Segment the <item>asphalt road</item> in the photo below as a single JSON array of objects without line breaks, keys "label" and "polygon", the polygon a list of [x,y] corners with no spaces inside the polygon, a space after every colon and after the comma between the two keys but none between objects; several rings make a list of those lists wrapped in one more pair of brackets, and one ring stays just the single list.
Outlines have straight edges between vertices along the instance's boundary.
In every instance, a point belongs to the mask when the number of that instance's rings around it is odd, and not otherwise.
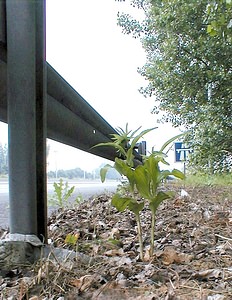
[{"label": "asphalt road", "polygon": [[[87,199],[93,196],[109,192],[114,192],[116,189],[119,182],[114,181],[110,182],[100,183],[102,182],[98,182],[94,181],[96,182],[69,182],[69,187],[75,186],[75,190],[73,194],[72,199],[76,199],[76,196],[81,195],[83,199]],[[9,200],[8,183],[6,182],[0,182],[0,227],[4,228],[8,228],[9,226]],[[53,185],[53,183],[48,183],[48,196],[52,195],[54,190]],[[55,208],[53,207],[48,207],[48,214],[50,214]]]}]

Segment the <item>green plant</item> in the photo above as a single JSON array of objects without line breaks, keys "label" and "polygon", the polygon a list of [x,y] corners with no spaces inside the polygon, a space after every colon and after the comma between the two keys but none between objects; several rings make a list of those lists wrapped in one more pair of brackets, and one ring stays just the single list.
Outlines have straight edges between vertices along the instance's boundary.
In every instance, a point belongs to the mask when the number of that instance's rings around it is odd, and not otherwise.
[{"label": "green plant", "polygon": [[[49,201],[51,205],[57,205],[62,208],[66,205],[67,205],[70,198],[72,196],[75,189],[75,186],[69,187],[68,182],[63,183],[63,179],[59,179],[61,180],[57,183],[55,181],[53,185],[54,187],[54,193],[50,200]],[[83,196],[79,195],[73,200],[78,204],[82,201],[82,197]]]},{"label": "green plant", "polygon": [[195,186],[203,186],[207,185],[216,186],[227,186],[232,185],[232,174],[230,173],[225,173],[213,174],[213,175],[205,173],[199,173],[199,172],[195,174],[191,174],[191,173],[186,175],[186,179],[185,181],[186,185]]},{"label": "green plant", "polygon": [[[116,207],[118,211],[122,212],[126,209],[128,209],[134,213],[136,219],[138,230],[138,236],[140,248],[140,257],[143,261],[143,244],[141,222],[140,213],[143,209],[146,201],[148,201],[152,217],[151,226],[150,255],[153,255],[154,249],[154,241],[155,217],[157,209],[163,200],[173,197],[174,192],[168,191],[166,192],[158,190],[160,185],[169,175],[182,179],[184,178],[184,174],[175,168],[172,171],[166,170],[160,170],[159,163],[169,165],[165,159],[168,155],[164,151],[168,145],[183,134],[176,136],[169,140],[161,147],[160,151],[154,151],[148,156],[143,156],[143,164],[136,166],[134,164],[134,148],[139,139],[143,137],[147,133],[156,128],[147,129],[136,135],[136,134],[140,128],[133,132],[129,131],[127,125],[125,132],[120,128],[120,134],[112,134],[112,142],[98,144],[97,146],[101,146],[106,145],[115,147],[118,150],[119,156],[115,158],[114,166],[107,165],[101,169],[100,173],[102,182],[104,182],[108,170],[113,167],[122,175],[126,176],[129,182],[129,187],[130,193],[123,193],[121,188],[121,192],[116,192],[112,198],[112,205]],[[136,196],[137,192],[139,195],[139,200]]]},{"label": "green plant", "polygon": [[[206,171],[230,170],[226,162],[231,158],[226,153],[232,153],[232,144],[231,140],[232,130],[231,124],[232,108],[231,102],[232,94],[231,85],[232,81],[231,74],[232,56],[227,54],[232,52],[232,0],[197,0],[179,1],[175,0],[163,1],[142,1],[132,0],[133,4],[145,12],[145,19],[141,22],[128,13],[119,13],[118,23],[124,33],[139,39],[146,54],[146,62],[138,71],[145,80],[145,84],[139,91],[146,97],[154,97],[159,100],[154,102],[153,112],[158,114],[164,122],[169,122],[176,126],[183,126],[190,129],[190,145],[194,150],[190,160],[194,159],[194,164],[200,172],[203,166]],[[208,34],[217,35],[212,37]],[[205,33],[207,29],[209,34]]]},{"label": "green plant", "polygon": [[80,234],[79,233],[73,234],[70,233],[68,234],[67,235],[64,242],[66,244],[75,246],[76,245]]}]

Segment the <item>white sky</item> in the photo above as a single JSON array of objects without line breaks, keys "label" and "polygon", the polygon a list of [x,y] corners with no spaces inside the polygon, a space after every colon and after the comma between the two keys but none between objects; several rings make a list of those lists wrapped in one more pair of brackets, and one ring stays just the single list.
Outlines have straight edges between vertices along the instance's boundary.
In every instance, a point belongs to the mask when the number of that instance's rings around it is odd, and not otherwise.
[{"label": "white sky", "polygon": [[[46,46],[47,54],[47,60],[65,80],[93,106],[111,126],[125,128],[127,121],[130,129],[135,130],[140,126],[144,129],[156,126],[160,127],[143,138],[147,141],[148,150],[153,146],[157,149],[167,140],[179,132],[170,125],[156,124],[156,116],[150,113],[154,104],[154,99],[150,98],[146,99],[138,92],[139,87],[146,85],[145,81],[137,72],[137,68],[143,66],[145,62],[145,54],[139,41],[121,33],[121,28],[117,26],[117,12],[122,11],[141,16],[142,12],[129,5],[129,0],[125,3],[112,0],[47,0],[47,42]],[[49,164],[49,170],[74,168],[78,167],[90,171],[97,167],[105,160],[76,149],[49,140],[50,147]],[[7,143],[7,126],[0,122],[0,143]],[[172,152],[169,161],[174,163],[174,156]]]}]

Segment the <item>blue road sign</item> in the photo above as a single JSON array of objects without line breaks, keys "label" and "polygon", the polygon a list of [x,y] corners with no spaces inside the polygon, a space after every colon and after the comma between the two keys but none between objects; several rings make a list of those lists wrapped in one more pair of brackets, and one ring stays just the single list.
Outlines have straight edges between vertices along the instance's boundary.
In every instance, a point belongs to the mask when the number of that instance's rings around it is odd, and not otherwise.
[{"label": "blue road sign", "polygon": [[176,142],[174,143],[175,145],[175,162],[184,162],[188,160],[189,158],[189,154],[194,151],[185,144],[181,142]]}]

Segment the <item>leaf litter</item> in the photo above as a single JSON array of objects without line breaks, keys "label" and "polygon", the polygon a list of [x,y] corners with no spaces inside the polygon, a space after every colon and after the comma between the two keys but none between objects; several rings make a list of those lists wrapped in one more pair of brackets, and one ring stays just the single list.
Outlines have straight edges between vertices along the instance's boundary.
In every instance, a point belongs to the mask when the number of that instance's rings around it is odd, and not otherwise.
[{"label": "leaf litter", "polygon": [[[51,247],[72,250],[74,254],[64,260],[52,253],[46,259],[42,258],[32,266],[19,267],[5,271],[0,271],[0,292],[2,300],[27,299],[33,300],[38,299],[44,300],[51,299],[93,299],[102,300],[113,299],[153,300],[157,299],[172,300],[219,300],[232,299],[232,238],[231,234],[232,220],[232,187],[205,186],[201,187],[185,187],[184,190],[174,184],[171,188],[176,190],[176,197],[163,203],[158,210],[156,221],[154,255],[150,256],[149,248],[150,236],[150,211],[145,207],[141,215],[145,253],[143,263],[139,258],[139,244],[137,240],[137,234],[136,221],[132,213],[128,211],[120,213],[111,205],[112,194],[105,194],[93,197],[77,206],[58,210],[52,214],[48,221],[49,240]],[[2,238],[6,233],[1,229]]]}]

